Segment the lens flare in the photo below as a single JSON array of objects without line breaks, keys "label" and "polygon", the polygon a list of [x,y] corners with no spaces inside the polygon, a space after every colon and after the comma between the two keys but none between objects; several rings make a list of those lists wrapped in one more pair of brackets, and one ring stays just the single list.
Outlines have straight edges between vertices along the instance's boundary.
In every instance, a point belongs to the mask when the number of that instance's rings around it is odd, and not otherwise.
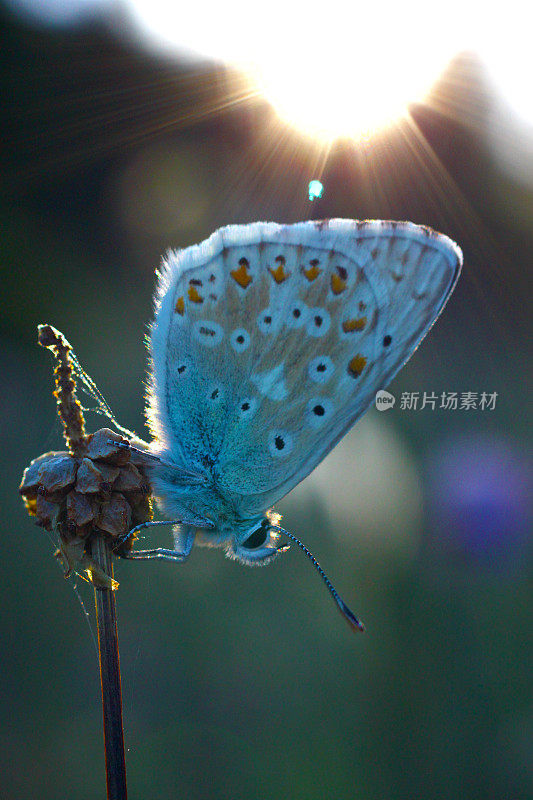
[{"label": "lens flare", "polygon": [[310,135],[329,140],[341,137],[361,138],[403,116],[409,103],[423,100],[452,58],[464,50],[478,53],[497,85],[520,114],[533,120],[533,106],[529,89],[532,57],[529,42],[529,26],[517,24],[524,14],[517,0],[509,0],[502,12],[492,11],[478,0],[466,4],[450,0],[444,8],[418,0],[383,0],[378,4],[360,4],[337,0],[325,7],[312,5],[305,0],[272,0],[261,8],[243,0],[233,0],[209,6],[208,12],[202,4],[179,5],[172,0],[129,0],[129,11],[143,42],[150,41],[156,48],[202,55],[239,68],[249,76],[252,91],[263,94],[284,121]]},{"label": "lens flare", "polygon": [[314,179],[309,182],[308,190],[309,196],[309,200],[312,201],[316,199],[320,199],[322,197],[324,189],[323,184],[318,180]]},{"label": "lens flare", "polygon": [[402,114],[410,102],[422,99],[458,48],[452,16],[447,14],[444,19],[420,0],[410,0],[403,4],[387,0],[377,5],[360,6],[343,0],[326,9],[316,8],[301,0],[288,4],[278,0],[272,0],[261,15],[250,12],[250,4],[236,0],[210,7],[208,21],[203,6],[179,7],[167,0],[132,0],[131,7],[139,31],[157,47],[180,48],[223,61],[244,70],[256,92],[264,96],[287,123],[310,135],[329,140],[344,136],[357,137],[371,132]]}]

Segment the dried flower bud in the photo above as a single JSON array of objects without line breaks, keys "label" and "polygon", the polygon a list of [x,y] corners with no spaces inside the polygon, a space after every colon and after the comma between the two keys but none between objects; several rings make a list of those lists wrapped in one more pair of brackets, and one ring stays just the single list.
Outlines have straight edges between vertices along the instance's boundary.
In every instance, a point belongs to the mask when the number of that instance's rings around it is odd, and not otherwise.
[{"label": "dried flower bud", "polygon": [[109,464],[105,463],[98,462],[97,467],[101,475],[104,482],[116,489],[116,480],[119,475],[122,471],[122,469],[126,469],[129,467],[129,463],[126,463],[125,467],[113,466]]},{"label": "dried flower bud", "polygon": [[140,492],[145,482],[145,478],[141,474],[137,468],[131,463],[129,463],[120,469],[117,479],[114,484],[114,489],[123,492]]},{"label": "dried flower bud", "polygon": [[125,443],[125,439],[108,428],[103,428],[87,437],[87,456],[93,460],[109,462],[118,466],[125,465],[130,459],[130,453],[127,448],[119,447],[120,443]]},{"label": "dried flower bud", "polygon": [[56,525],[60,510],[59,506],[51,502],[42,495],[38,493],[36,501],[35,512],[39,522],[46,530],[51,531]]},{"label": "dried flower bud", "polygon": [[[67,575],[75,568],[85,570],[93,585],[114,590],[119,585],[96,564],[103,552],[106,560],[114,545],[123,555],[131,549],[133,536],[118,545],[129,532],[133,517],[136,525],[152,519],[151,497],[141,492],[148,483],[142,464],[138,470],[131,462],[131,452],[124,438],[106,427],[90,435],[86,434],[82,407],[76,396],[76,371],[79,366],[65,337],[50,325],[39,325],[39,344],[52,350],[56,361],[54,394],[69,452],[51,452],[34,459],[24,473],[19,490],[29,513],[36,518],[36,523],[50,530],[55,529],[59,536],[58,556],[63,561]],[[92,556],[95,546],[99,556],[95,561]],[[145,446],[135,439],[134,445]]]},{"label": "dried flower bud", "polygon": [[104,488],[103,484],[107,483],[110,488],[120,473],[120,468],[101,463],[94,463],[90,458],[86,457],[82,459],[77,475],[76,490],[85,494],[96,493],[103,490],[109,492],[109,488]]},{"label": "dried flower bud", "polygon": [[114,537],[118,537],[123,535],[129,531],[131,522],[131,507],[124,496],[122,494],[113,492],[109,501],[104,501],[100,506],[96,522],[97,527],[109,533]]},{"label": "dried flower bud", "polygon": [[77,475],[76,488],[79,492],[86,493],[97,493],[100,489],[102,481],[102,476],[97,467],[90,458],[86,457],[82,459]]},{"label": "dried flower bud", "polygon": [[95,517],[95,513],[94,504],[88,496],[77,491],[73,490],[67,495],[66,502],[67,519],[72,522],[77,526],[81,527],[93,521]]},{"label": "dried flower bud", "polygon": [[[90,540],[93,536],[106,534],[115,540],[126,535],[132,527],[152,519],[150,486],[142,465],[136,466],[130,461],[130,451],[116,445],[124,439],[108,429],[102,429],[87,438],[87,455],[76,458],[65,452],[50,452],[34,460],[24,472],[20,490],[29,513],[36,517],[36,523],[50,531],[58,530],[60,546],[59,556],[64,561],[67,576],[74,567],[85,570],[96,585],[114,588],[118,585],[102,573],[91,558]],[[133,536],[120,545],[118,552],[124,554],[133,548]]]},{"label": "dried flower bud", "polygon": [[68,456],[69,454],[64,451],[52,451],[44,454],[31,461],[30,465],[24,470],[22,481],[19,488],[19,492],[26,498],[36,498],[39,485],[38,471],[43,463],[59,456]]},{"label": "dried flower bud", "polygon": [[38,472],[38,481],[39,485],[46,489],[47,493],[52,495],[58,493],[65,492],[75,484],[78,463],[74,458],[67,454],[59,454],[43,461],[39,467]]}]

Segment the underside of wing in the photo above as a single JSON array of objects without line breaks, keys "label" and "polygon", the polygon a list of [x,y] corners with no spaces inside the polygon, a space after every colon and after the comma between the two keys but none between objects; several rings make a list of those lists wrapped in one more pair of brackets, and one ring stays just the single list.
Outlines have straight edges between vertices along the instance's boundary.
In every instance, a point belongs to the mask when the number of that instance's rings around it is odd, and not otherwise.
[{"label": "underside of wing", "polygon": [[243,517],[263,511],[305,478],[370,405],[377,390],[385,387],[421,341],[442,309],[459,275],[461,252],[448,238],[411,223],[332,221],[281,226],[268,222],[220,229],[203,244],[169,256],[161,281],[158,307],[151,339],[153,374],[149,416],[155,437],[186,467],[208,469],[220,490],[232,499]]}]

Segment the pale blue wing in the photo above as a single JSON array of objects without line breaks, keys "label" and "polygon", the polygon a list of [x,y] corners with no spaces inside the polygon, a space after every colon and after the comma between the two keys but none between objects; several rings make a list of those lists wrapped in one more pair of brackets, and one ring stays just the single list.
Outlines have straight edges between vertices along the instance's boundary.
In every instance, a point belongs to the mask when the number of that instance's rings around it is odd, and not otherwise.
[{"label": "pale blue wing", "polygon": [[217,488],[243,517],[256,514],[271,506],[309,473],[367,409],[378,389],[384,388],[416,348],[441,311],[457,280],[462,260],[460,249],[448,238],[410,223],[333,220],[283,226],[270,223],[224,227],[200,245],[169,256],[161,279],[158,308],[151,340],[153,376],[149,415],[154,433],[183,467],[208,470]]}]

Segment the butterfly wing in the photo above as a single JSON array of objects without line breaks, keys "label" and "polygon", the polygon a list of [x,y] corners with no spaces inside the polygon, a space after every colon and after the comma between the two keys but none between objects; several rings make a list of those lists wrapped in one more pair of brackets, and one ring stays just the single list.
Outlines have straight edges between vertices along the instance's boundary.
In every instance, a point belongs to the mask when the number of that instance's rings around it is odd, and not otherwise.
[{"label": "butterfly wing", "polygon": [[316,466],[371,404],[377,390],[385,387],[416,348],[442,310],[458,278],[463,255],[451,240],[426,228],[407,223],[331,220],[282,226],[270,222],[222,228],[200,245],[169,256],[160,282],[158,308],[151,338],[153,369],[149,416],[154,433],[179,464],[190,469],[209,469],[220,491],[233,501],[238,513],[245,517],[260,513],[286,494]]}]

